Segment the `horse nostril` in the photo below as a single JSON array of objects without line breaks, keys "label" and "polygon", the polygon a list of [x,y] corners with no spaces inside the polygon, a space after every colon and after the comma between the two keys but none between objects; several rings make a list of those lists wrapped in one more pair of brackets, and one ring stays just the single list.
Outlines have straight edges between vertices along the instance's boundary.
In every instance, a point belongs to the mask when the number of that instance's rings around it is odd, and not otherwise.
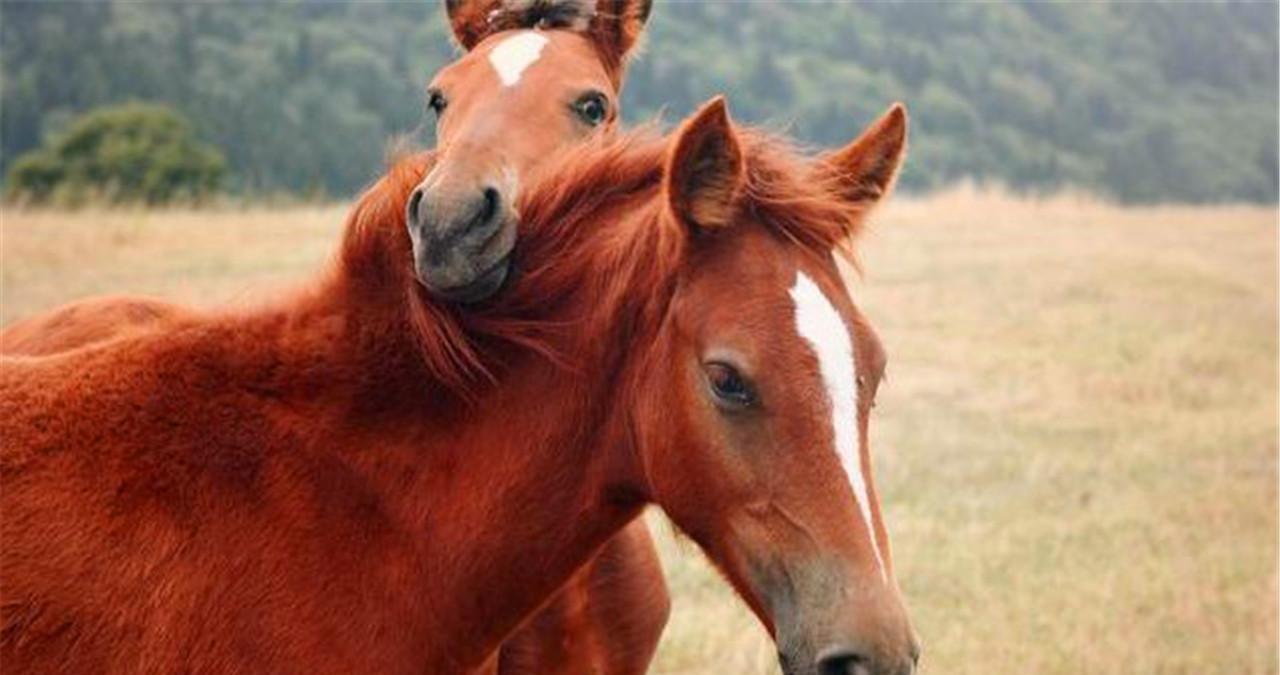
[{"label": "horse nostril", "polygon": [[819,675],[870,675],[870,671],[867,665],[867,659],[860,653],[844,648],[833,648],[825,651],[819,655],[817,664]]},{"label": "horse nostril", "polygon": [[483,192],[484,203],[482,212],[478,222],[483,224],[492,221],[498,211],[501,201],[501,195],[494,187],[486,187]]},{"label": "horse nostril", "polygon": [[406,210],[407,220],[410,225],[416,225],[419,221],[419,207],[422,201],[424,192],[420,186],[412,192]]}]

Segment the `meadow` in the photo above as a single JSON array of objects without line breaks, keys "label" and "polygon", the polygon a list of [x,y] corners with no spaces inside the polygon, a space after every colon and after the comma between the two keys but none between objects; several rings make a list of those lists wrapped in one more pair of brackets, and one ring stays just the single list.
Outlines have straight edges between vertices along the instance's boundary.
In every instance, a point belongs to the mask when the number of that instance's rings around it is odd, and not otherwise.
[{"label": "meadow", "polygon": [[[1277,673],[1277,210],[1271,206],[1120,208],[1080,196],[1028,201],[976,190],[957,190],[924,199],[897,198],[874,218],[872,230],[860,245],[864,273],[852,277],[854,297],[876,324],[891,356],[872,426],[874,460],[899,578],[924,644],[923,673],[1022,673]],[[148,211],[0,211],[0,323],[6,324],[84,295],[122,292],[155,295],[198,305],[250,301],[313,270],[333,250],[345,207],[315,207]],[[769,638],[696,552],[655,513],[649,516],[661,543],[675,608],[653,670],[659,673],[776,673]]]}]

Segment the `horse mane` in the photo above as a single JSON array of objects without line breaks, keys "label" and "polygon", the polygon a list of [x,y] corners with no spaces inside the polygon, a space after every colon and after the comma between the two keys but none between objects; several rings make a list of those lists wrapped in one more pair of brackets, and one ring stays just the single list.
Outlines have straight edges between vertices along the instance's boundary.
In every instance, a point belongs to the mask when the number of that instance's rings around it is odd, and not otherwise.
[{"label": "horse mane", "polygon": [[[547,286],[546,282],[574,283],[550,272],[586,267],[586,258],[625,258],[624,254],[646,250],[661,271],[679,263],[670,259],[681,254],[686,236],[658,197],[671,138],[656,135],[651,125],[630,132],[618,134],[562,151],[546,163],[523,192],[518,209],[522,217],[521,243],[529,258],[548,269],[511,289],[532,301],[561,296],[571,288]],[[817,170],[821,158],[805,153],[781,136],[754,127],[739,127],[735,129],[742,149],[745,168],[745,186],[738,196],[733,220],[749,220],[809,254],[824,258],[836,252],[856,262],[855,243],[863,232],[866,216],[874,202],[854,201],[840,197],[846,190],[838,173]],[[611,207],[645,197],[637,215],[621,225],[608,225]],[[603,245],[595,241],[602,236],[608,241]],[[598,234],[603,224],[607,232]]]},{"label": "horse mane", "polygon": [[405,218],[405,207],[412,192],[436,163],[436,153],[427,151],[391,159],[387,172],[361,195],[348,216],[334,274],[341,282],[356,285],[366,296],[386,298],[394,309],[392,329],[412,336],[427,371],[448,390],[465,393],[485,367],[459,323],[454,309],[430,299],[416,280]]},{"label": "horse mane", "polygon": [[[416,280],[403,209],[411,192],[435,163],[434,153],[419,153],[394,162],[384,177],[362,195],[349,216],[337,271],[350,280],[378,286],[374,292],[393,299],[399,308],[396,328],[412,335],[427,372],[449,391],[471,400],[477,388],[496,382],[510,352],[534,353],[571,369],[564,342],[576,335],[600,335],[582,322],[593,320],[656,327],[673,290],[688,237],[661,202],[663,169],[671,140],[648,126],[629,132],[602,136],[549,157],[524,190],[517,205],[521,220],[512,281],[497,296],[480,304],[459,308],[432,298]],[[852,257],[852,242],[862,230],[867,206],[841,198],[837,184],[815,169],[814,160],[777,136],[757,129],[739,128],[738,132],[746,168],[746,182],[737,202],[738,216],[748,218],[806,253],[824,258],[839,250]]]},{"label": "horse mane", "polygon": [[493,32],[524,28],[559,29],[571,30],[580,32],[585,31],[596,12],[595,3],[588,0],[504,0],[499,9],[494,10],[487,18]]}]

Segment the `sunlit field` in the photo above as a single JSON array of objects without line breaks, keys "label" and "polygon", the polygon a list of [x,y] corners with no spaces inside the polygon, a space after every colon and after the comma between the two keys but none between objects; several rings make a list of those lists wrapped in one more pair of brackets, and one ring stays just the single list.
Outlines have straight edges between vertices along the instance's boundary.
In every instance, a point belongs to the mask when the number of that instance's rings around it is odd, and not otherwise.
[{"label": "sunlit field", "polygon": [[[924,645],[923,672],[940,674],[1277,673],[1277,212],[1271,207],[1124,209],[1076,198],[1029,201],[963,190],[923,200],[900,198],[879,214],[861,246],[864,274],[853,286],[855,297],[875,322],[891,355],[873,423],[873,451],[898,574]],[[315,269],[334,247],[344,207],[266,210],[2,212],[0,320],[6,324],[84,295],[125,292],[156,295],[190,303],[248,302]],[[659,514],[650,514],[661,541],[675,608],[654,668],[657,673],[775,673],[774,655],[766,634],[689,543],[677,541]]]}]

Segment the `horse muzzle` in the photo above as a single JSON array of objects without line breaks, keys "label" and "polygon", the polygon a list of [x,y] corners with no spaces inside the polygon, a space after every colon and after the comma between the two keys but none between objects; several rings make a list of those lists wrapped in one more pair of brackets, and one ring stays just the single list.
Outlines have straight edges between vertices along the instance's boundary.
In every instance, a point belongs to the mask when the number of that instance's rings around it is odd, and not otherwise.
[{"label": "horse muzzle", "polygon": [[499,190],[490,186],[469,194],[444,194],[420,185],[412,194],[406,207],[406,221],[412,244],[416,277],[429,293],[447,301],[466,303],[481,302],[497,293],[510,275],[512,254],[516,240],[518,219]]},{"label": "horse muzzle", "polygon": [[896,587],[877,577],[850,578],[828,562],[808,565],[774,566],[771,573],[755,574],[756,588],[771,618],[781,667],[785,675],[914,675],[919,658],[920,646]]},{"label": "horse muzzle", "polygon": [[801,649],[780,650],[778,656],[779,662],[784,675],[915,675],[920,650],[914,644],[906,654],[894,655],[863,648],[853,644],[833,644],[819,650]]}]

